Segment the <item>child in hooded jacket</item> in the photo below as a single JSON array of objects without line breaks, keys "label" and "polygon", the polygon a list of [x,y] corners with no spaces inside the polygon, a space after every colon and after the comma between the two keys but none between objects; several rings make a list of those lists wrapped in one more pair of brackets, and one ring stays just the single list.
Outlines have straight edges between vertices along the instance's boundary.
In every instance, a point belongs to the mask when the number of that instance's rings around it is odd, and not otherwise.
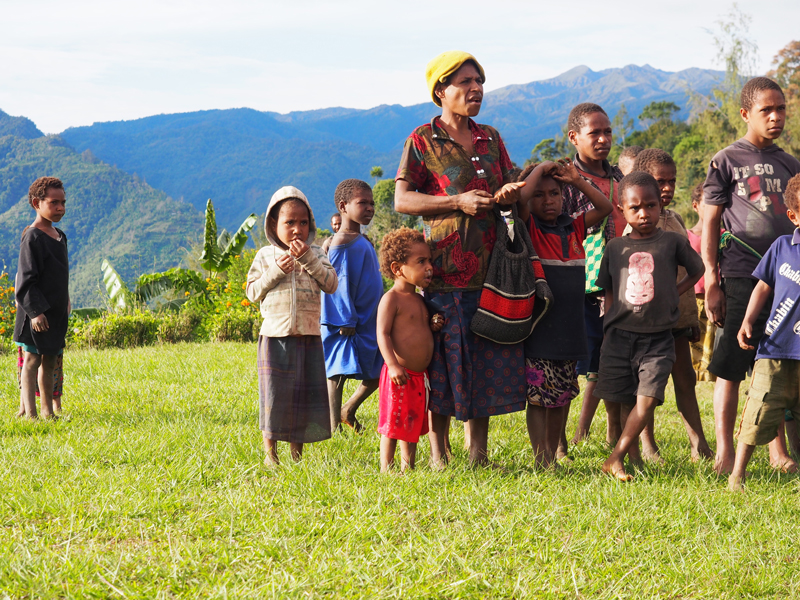
[{"label": "child in hooded jacket", "polygon": [[265,231],[270,244],[256,254],[247,276],[246,295],[251,302],[259,302],[263,321],[258,339],[259,418],[266,454],[265,465],[278,465],[277,441],[289,442],[292,458],[299,461],[304,444],[329,439],[331,434],[324,356],[320,334],[320,291],[333,294],[338,284],[336,273],[321,248],[313,244],[316,233],[316,226],[310,204],[304,194],[293,186],[284,186],[273,195],[267,208]]}]

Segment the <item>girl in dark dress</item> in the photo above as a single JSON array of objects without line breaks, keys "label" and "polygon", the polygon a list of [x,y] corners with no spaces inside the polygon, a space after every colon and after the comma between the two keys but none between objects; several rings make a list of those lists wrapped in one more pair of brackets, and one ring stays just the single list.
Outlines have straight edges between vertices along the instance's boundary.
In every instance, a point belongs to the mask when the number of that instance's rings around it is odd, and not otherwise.
[{"label": "girl in dark dress", "polygon": [[33,223],[23,233],[19,256],[16,295],[17,309],[14,332],[14,341],[23,351],[23,362],[20,385],[22,407],[26,416],[34,419],[37,415],[35,395],[37,378],[41,395],[41,417],[54,419],[53,404],[53,378],[58,356],[63,353],[70,309],[68,286],[69,270],[66,235],[52,224],[60,221],[65,212],[65,192],[61,180],[50,177],[43,177],[36,180],[29,189],[29,201],[37,214]]}]

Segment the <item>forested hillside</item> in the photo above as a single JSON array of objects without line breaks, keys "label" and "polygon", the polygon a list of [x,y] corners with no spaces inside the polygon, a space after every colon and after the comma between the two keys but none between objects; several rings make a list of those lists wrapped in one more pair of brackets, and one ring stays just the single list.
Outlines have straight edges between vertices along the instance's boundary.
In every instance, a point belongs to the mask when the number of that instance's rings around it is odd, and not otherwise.
[{"label": "forested hillside", "polygon": [[[59,177],[64,181],[67,194],[67,214],[59,225],[68,236],[71,268],[70,286],[73,305],[77,307],[100,304],[102,279],[100,265],[103,258],[108,258],[124,278],[129,279],[141,273],[164,269],[177,265],[189,238],[198,237],[202,229],[202,215],[189,204],[176,201],[139,179],[97,160],[90,152],[78,153],[58,136],[41,136],[34,139],[6,135],[0,138],[0,259],[12,275],[16,270],[20,236],[25,226],[32,222],[35,215],[27,200],[28,189],[33,180],[43,175]],[[0,117],[0,132],[8,130],[4,112]]]},{"label": "forested hillside", "polygon": [[[334,210],[332,195],[337,182],[349,177],[368,179],[370,166],[381,165],[387,176],[393,176],[404,140],[413,129],[439,113],[435,105],[427,102],[413,106],[384,105],[367,110],[336,108],[285,114],[268,113],[247,109],[219,110],[155,116],[137,120],[103,123],[65,130],[61,135],[79,151],[88,149],[110,164],[145,177],[147,181],[176,198],[183,198],[201,210],[208,196],[214,198],[220,225],[234,228],[250,212],[262,213],[274,189],[291,183],[306,192],[321,224]],[[678,118],[688,117],[688,90],[708,94],[723,76],[720,72],[693,68],[672,74],[647,66],[630,66],[596,72],[586,67],[577,67],[553,79],[502,88],[486,94],[479,121],[497,126],[506,142],[513,160],[521,164],[540,140],[560,132],[571,106],[584,101],[598,101],[613,116],[623,103],[634,116],[653,100],[676,102],[681,107]]]}]

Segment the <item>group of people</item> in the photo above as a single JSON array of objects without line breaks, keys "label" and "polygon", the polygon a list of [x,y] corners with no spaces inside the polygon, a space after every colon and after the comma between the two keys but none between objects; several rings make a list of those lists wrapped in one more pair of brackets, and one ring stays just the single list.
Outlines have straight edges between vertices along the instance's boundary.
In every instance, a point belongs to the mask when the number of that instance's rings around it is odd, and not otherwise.
[{"label": "group of people", "polygon": [[[544,468],[568,459],[565,427],[571,402],[579,393],[579,375],[587,378],[575,442],[585,438],[601,399],[608,414],[607,440],[613,449],[601,470],[620,481],[632,479],[623,462],[662,461],[654,433],[654,409],[663,403],[670,375],[694,460],[714,457],[703,430],[695,389],[697,373],[715,382],[716,470],[739,490],[754,446],[769,443],[772,465],[789,473],[798,470],[785,445],[784,424],[800,418],[800,191],[800,162],[774,144],[784,129],[786,102],[780,86],[768,78],[756,77],[743,85],[740,112],[748,133],[712,158],[706,179],[691,195],[699,223],[688,231],[680,215],[669,208],[676,190],[677,167],[669,153],[659,149],[625,148],[616,167],[608,162],[613,132],[608,114],[596,103],[579,103],[568,115],[568,137],[575,149],[574,157],[515,168],[496,129],[473,121],[482,106],[485,70],[471,54],[451,50],[432,59],[426,70],[428,90],[442,114],[416,129],[406,140],[396,177],[395,210],[422,218],[423,232],[403,227],[385,235],[377,252],[362,232],[375,214],[371,187],[361,180],[347,179],[336,188],[334,234],[322,248],[314,244],[317,229],[310,203],[301,191],[288,185],[272,195],[264,225],[269,244],[258,251],[247,277],[246,296],[259,304],[263,319],[258,344],[259,406],[267,464],[278,465],[277,441],[289,442],[292,457],[299,460],[304,444],[328,439],[340,426],[363,430],[356,414],[360,405],[378,389],[381,470],[391,469],[399,440],[402,469],[414,467],[418,438],[428,433],[431,466],[441,469],[451,457],[449,434],[452,417],[463,422],[470,461],[486,465],[490,417],[524,410],[535,463]],[[529,235],[554,301],[524,341],[502,344],[472,331],[498,238],[499,227]],[[31,203],[39,215],[22,243],[16,339],[23,349],[26,375],[49,355],[38,342],[52,307],[41,301],[34,268],[55,256],[64,234],[51,226],[60,216],[48,208],[64,196],[54,187],[37,196],[32,189]],[[739,385],[754,368],[734,450]],[[360,383],[345,403],[344,382],[350,378]],[[30,382],[22,388],[22,405],[30,404]],[[394,282],[385,294],[381,274]],[[44,257],[23,262],[24,253]]]}]

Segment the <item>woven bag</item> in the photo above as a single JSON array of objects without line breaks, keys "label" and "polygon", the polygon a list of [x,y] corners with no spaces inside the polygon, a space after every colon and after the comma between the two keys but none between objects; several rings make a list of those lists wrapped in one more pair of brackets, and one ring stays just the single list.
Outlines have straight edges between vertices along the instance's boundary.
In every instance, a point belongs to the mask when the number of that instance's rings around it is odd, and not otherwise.
[{"label": "woven bag", "polygon": [[[594,293],[602,290],[596,284],[596,280],[599,274],[600,267],[605,250],[606,242],[604,234],[607,223],[609,217],[607,216],[602,222],[597,231],[586,236],[583,242],[586,257],[585,262],[585,276],[586,280],[585,293]],[[614,178],[610,177],[610,182],[609,201],[613,203]]]},{"label": "woven bag", "polygon": [[[541,262],[535,252],[528,232],[518,218],[515,206],[507,227],[501,214],[496,209],[497,239],[490,258],[478,308],[471,322],[471,329],[475,334],[501,344],[516,344],[526,339],[553,302],[553,295],[546,281]],[[509,238],[508,227],[514,227],[513,241]]]}]

